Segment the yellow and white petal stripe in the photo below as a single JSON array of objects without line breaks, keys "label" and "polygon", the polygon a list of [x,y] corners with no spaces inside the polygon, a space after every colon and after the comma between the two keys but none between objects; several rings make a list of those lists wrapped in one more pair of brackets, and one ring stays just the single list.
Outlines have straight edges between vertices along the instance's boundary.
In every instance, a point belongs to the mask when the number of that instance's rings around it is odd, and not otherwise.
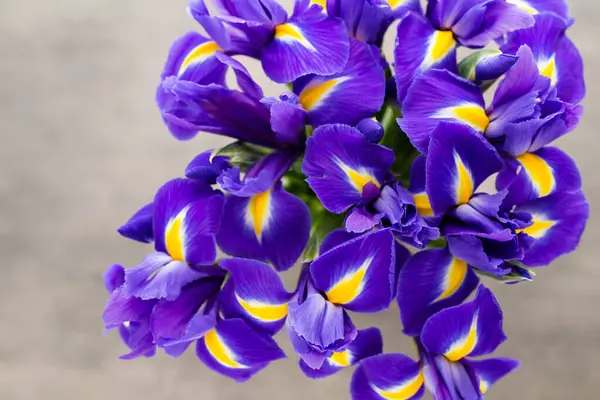
[{"label": "yellow and white petal stripe", "polygon": [[252,317],[255,319],[266,323],[279,321],[286,317],[288,313],[288,304],[286,303],[277,305],[273,305],[251,300],[246,301],[236,294],[236,298],[241,307]]},{"label": "yellow and white petal stripe", "polygon": [[213,329],[204,336],[204,339],[206,347],[211,356],[220,364],[228,368],[237,369],[245,369],[249,367],[238,362],[235,355],[229,347],[224,342],[215,329]]},{"label": "yellow and white petal stripe", "polygon": [[533,223],[528,227],[521,229],[517,230],[518,234],[522,232],[536,239],[543,237],[547,232],[550,229],[558,222],[553,221],[541,215],[533,215]]},{"label": "yellow and white petal stripe", "polygon": [[422,369],[418,375],[411,379],[404,382],[400,385],[391,388],[383,389],[377,387],[371,384],[371,387],[376,393],[384,399],[389,400],[405,400],[409,399],[418,393],[424,383],[424,375]]},{"label": "yellow and white petal stripe", "polygon": [[328,97],[335,91],[337,86],[349,79],[348,77],[340,77],[328,80],[316,79],[307,85],[302,91],[299,96],[300,103],[305,110],[309,112],[321,106]]},{"label": "yellow and white petal stripe", "polygon": [[386,0],[392,10],[394,10],[401,6],[405,3],[406,0]]},{"label": "yellow and white petal stripe", "polygon": [[479,388],[481,395],[486,394],[490,386],[490,384],[485,381],[481,379],[479,379]]},{"label": "yellow and white petal stripe", "polygon": [[434,214],[429,198],[426,192],[423,192],[412,195],[418,212],[421,216],[433,216]]},{"label": "yellow and white petal stripe", "polygon": [[477,330],[478,316],[476,313],[469,330],[466,336],[465,336],[454,343],[451,346],[444,354],[445,358],[450,361],[455,362],[460,360],[465,357],[472,352],[475,347],[477,343],[478,337]]},{"label": "yellow and white petal stripe", "polygon": [[456,167],[455,188],[457,204],[464,204],[468,203],[473,194],[475,189],[474,184],[473,178],[470,171],[466,166],[459,155],[455,151],[454,158]]},{"label": "yellow and white petal stripe", "polygon": [[256,237],[260,240],[264,231],[268,225],[269,221],[271,218],[271,205],[272,201],[271,196],[271,190],[254,195],[250,199],[246,212],[245,220],[246,224],[254,230]]},{"label": "yellow and white petal stripe", "polygon": [[357,298],[361,293],[365,284],[365,277],[368,269],[373,261],[373,257],[370,257],[365,260],[361,266],[357,269],[348,274],[330,288],[326,293],[327,298],[331,303],[343,305],[351,302]]},{"label": "yellow and white petal stripe", "polygon": [[548,59],[537,61],[538,68],[541,75],[546,77],[551,80],[551,85],[554,86],[558,83],[558,69],[556,63],[555,55],[551,55],[553,56]]},{"label": "yellow and white petal stripe", "polygon": [[188,209],[184,208],[176,217],[170,220],[166,227],[165,234],[165,248],[173,260],[178,261],[185,261],[185,219]]},{"label": "yellow and white petal stripe", "polygon": [[335,367],[347,367],[351,365],[352,365],[353,357],[349,350],[346,350],[342,352],[336,352],[331,356],[330,356],[328,360],[330,364],[331,365]]},{"label": "yellow and white petal stripe", "polygon": [[507,0],[507,3],[512,4],[517,6],[523,10],[531,14],[532,15],[536,15],[540,12],[539,11],[525,1],[523,0]]},{"label": "yellow and white petal stripe", "polygon": [[299,27],[295,25],[290,23],[285,23],[287,24],[282,24],[275,27],[275,39],[285,42],[292,42],[299,43],[309,50],[316,52],[316,48],[306,39]]},{"label": "yellow and white petal stripe", "polygon": [[461,286],[465,279],[467,275],[468,269],[467,263],[465,261],[455,258],[454,257],[448,266],[447,266],[442,287],[442,292],[433,302],[441,301],[450,297],[456,293]]},{"label": "yellow and white petal stripe", "polygon": [[201,63],[213,56],[214,56],[217,51],[222,50],[215,41],[208,41],[197,46],[190,51],[184,59],[180,67],[178,72],[178,76],[182,76],[189,66]]},{"label": "yellow and white petal stripe", "polygon": [[429,69],[430,67],[444,58],[457,46],[452,31],[436,31],[430,38],[425,57],[420,67],[421,70]]},{"label": "yellow and white petal stripe", "polygon": [[553,169],[544,159],[533,153],[526,153],[516,158],[524,169],[535,190],[539,197],[544,197],[552,193],[556,187],[556,183]]},{"label": "yellow and white petal stripe", "polygon": [[363,168],[356,170],[343,163],[341,160],[337,159],[336,163],[340,168],[346,175],[348,180],[355,188],[358,192],[362,194],[363,189],[368,183],[372,183],[378,188],[382,187],[377,180],[370,172]]},{"label": "yellow and white petal stripe", "polygon": [[489,118],[485,110],[480,105],[473,103],[465,103],[457,106],[449,107],[442,109],[432,116],[433,118],[450,119],[454,119],[461,123],[469,126],[479,132],[485,132],[490,122]]}]

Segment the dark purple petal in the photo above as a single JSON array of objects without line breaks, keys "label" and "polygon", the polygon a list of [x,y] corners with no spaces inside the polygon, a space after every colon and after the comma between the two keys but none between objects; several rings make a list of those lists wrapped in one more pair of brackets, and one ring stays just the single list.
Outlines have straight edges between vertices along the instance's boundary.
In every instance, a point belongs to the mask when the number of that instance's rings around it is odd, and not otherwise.
[{"label": "dark purple petal", "polygon": [[449,123],[440,123],[433,133],[429,148],[427,163],[427,190],[433,211],[437,213],[443,213],[454,206],[468,202],[478,187],[491,175],[501,170],[503,165],[500,157],[494,148],[479,134],[467,126]]},{"label": "dark purple petal", "polygon": [[232,167],[229,162],[229,158],[224,156],[214,156],[213,158],[214,151],[210,150],[200,154],[193,159],[187,167],[185,173],[186,177],[208,185],[212,185],[216,183],[219,176],[224,171]]},{"label": "dark purple petal", "polygon": [[311,274],[318,289],[325,293],[330,302],[341,305],[349,310],[359,312],[376,312],[386,309],[389,305],[395,292],[396,273],[394,237],[390,230],[380,230],[361,236],[320,255],[312,264],[310,268]]},{"label": "dark purple petal", "polygon": [[122,226],[117,230],[121,235],[127,238],[144,243],[150,243],[154,240],[153,223],[153,213],[154,207],[153,203],[150,203],[140,209]]},{"label": "dark purple petal", "polygon": [[374,54],[371,46],[355,39],[350,39],[350,57],[343,70],[337,74],[325,76],[309,76],[295,83],[294,88],[299,97],[300,103],[308,113],[308,121],[315,126],[336,123],[355,125],[363,119],[371,117],[381,109],[385,95],[385,75],[379,59],[379,54]]},{"label": "dark purple petal", "polygon": [[482,285],[478,290],[476,298],[472,301],[458,306],[447,308],[437,313],[428,319],[423,328],[421,339],[428,353],[435,355],[442,355],[449,361],[458,361],[467,356],[479,356],[492,353],[506,338],[502,329],[502,312],[491,291]]},{"label": "dark purple petal", "polygon": [[479,360],[465,360],[463,361],[466,367],[475,379],[478,390],[481,395],[485,395],[489,389],[494,383],[519,367],[520,363],[516,360],[504,358],[491,358],[493,359]]},{"label": "dark purple petal", "polygon": [[266,367],[271,362],[285,357],[285,355],[274,340],[266,333],[261,333],[251,329],[242,319],[231,319],[227,320],[220,320],[215,328],[202,337],[197,343],[197,356],[211,369],[223,375],[240,382],[248,380],[255,374]]},{"label": "dark purple petal", "polygon": [[402,19],[398,27],[394,56],[395,60],[395,71],[398,101],[403,104],[408,88],[419,74],[431,68],[446,69],[452,72],[457,72],[456,55],[456,44],[451,31],[437,31],[425,17],[419,13],[409,12],[407,16]]},{"label": "dark purple petal", "polygon": [[419,399],[423,396],[425,390],[423,373],[419,363],[402,354],[384,354],[368,358],[362,362],[353,375],[351,386],[351,394],[353,400],[367,400],[396,399],[414,400]]},{"label": "dark purple petal", "polygon": [[535,239],[533,245],[525,255],[522,261],[526,266],[544,266],[549,264],[558,257],[574,250],[578,245],[585,228],[586,223],[589,217],[590,207],[584,195],[580,190],[576,192],[559,192],[544,198],[525,203],[516,207],[516,211],[529,213],[533,214],[533,224],[521,231]]},{"label": "dark purple petal", "polygon": [[472,293],[479,283],[477,276],[469,266],[463,261],[455,258],[445,249],[432,249],[420,252],[411,257],[400,271],[398,291],[398,302],[405,334],[412,336],[419,336],[424,325],[429,317],[446,308],[461,304]]},{"label": "dark purple petal", "polygon": [[125,280],[125,271],[123,267],[119,264],[112,264],[103,274],[103,278],[105,287],[109,294],[113,293],[117,289],[122,286]]},{"label": "dark purple petal", "polygon": [[308,116],[307,111],[303,109],[299,102],[298,97],[293,93],[290,92],[280,95],[278,99],[268,98],[263,99],[262,102],[270,107],[271,121],[271,126],[276,135],[277,139],[281,142],[296,145],[303,141],[304,137],[304,131]]},{"label": "dark purple petal", "polygon": [[230,278],[220,296],[221,311],[226,318],[242,318],[252,327],[259,330],[264,330],[272,334],[277,333],[283,326],[288,313],[288,302],[292,295],[286,291],[281,280],[275,270],[268,265],[254,260],[242,259],[227,259],[220,262],[220,266],[231,274]]},{"label": "dark purple petal", "polygon": [[484,132],[489,124],[489,119],[485,111],[485,104],[481,89],[476,85],[446,70],[430,70],[418,76],[408,91],[402,107],[403,117],[397,122],[406,133],[414,146],[423,153],[427,153],[430,139],[432,134],[439,122],[444,121],[457,123],[470,127],[479,132]]},{"label": "dark purple petal", "polygon": [[347,32],[342,21],[338,19],[321,16],[315,16],[313,14],[291,20],[287,23],[275,27],[275,37],[263,50],[261,55],[262,65],[268,77],[279,83],[286,83],[308,74],[329,75],[340,72],[348,61],[349,47]]},{"label": "dark purple petal", "polygon": [[374,184],[376,188],[381,186],[394,160],[393,152],[385,147],[370,142],[357,130],[346,125],[337,124],[322,126],[316,129],[313,136],[307,140],[307,148],[302,167],[304,174],[308,176],[308,182],[325,208],[334,213],[340,213],[363,200],[363,196],[371,194],[366,187]]},{"label": "dark purple petal", "polygon": [[310,213],[306,204],[301,200],[285,191],[279,182],[272,189],[248,198],[232,196],[226,196],[222,225],[217,237],[220,248],[226,253],[238,257],[251,258],[264,261],[271,261],[279,272],[293,266],[302,253],[308,241],[310,226]]}]

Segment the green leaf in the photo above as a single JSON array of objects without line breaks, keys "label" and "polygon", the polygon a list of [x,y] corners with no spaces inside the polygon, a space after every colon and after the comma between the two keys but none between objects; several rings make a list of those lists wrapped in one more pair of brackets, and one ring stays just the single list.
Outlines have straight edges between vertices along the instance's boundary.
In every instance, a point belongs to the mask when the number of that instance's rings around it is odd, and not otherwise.
[{"label": "green leaf", "polygon": [[319,256],[319,249],[326,236],[335,229],[343,227],[344,216],[331,213],[325,210],[320,203],[315,197],[313,201],[309,202],[309,206],[311,210],[312,219],[313,223],[311,228],[309,241],[305,249],[303,256],[304,262],[311,262]]},{"label": "green leaf", "polygon": [[392,172],[398,175],[404,184],[408,183],[410,172],[410,168],[414,160],[419,153],[411,143],[406,134],[399,126],[396,120],[402,116],[400,109],[392,104],[388,104],[385,109],[380,121],[384,127],[385,133],[383,138],[380,144],[389,148],[394,151],[395,157],[395,161],[392,167]]}]

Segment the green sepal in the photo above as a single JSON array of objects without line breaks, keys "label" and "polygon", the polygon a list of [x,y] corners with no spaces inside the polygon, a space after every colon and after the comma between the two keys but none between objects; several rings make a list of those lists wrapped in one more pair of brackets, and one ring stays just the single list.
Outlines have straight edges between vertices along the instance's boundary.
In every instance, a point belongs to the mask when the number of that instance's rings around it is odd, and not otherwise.
[{"label": "green sepal", "polygon": [[245,172],[258,161],[273,151],[274,150],[268,148],[249,143],[248,142],[236,141],[221,148],[214,151],[212,157],[219,156],[224,156],[229,157],[229,161],[232,165],[240,167],[241,170]]},{"label": "green sepal", "polygon": [[532,268],[529,267],[517,260],[511,260],[506,263],[512,266],[512,271],[506,275],[500,276],[495,275],[475,269],[476,273],[481,276],[483,276],[505,283],[510,284],[522,282],[527,281],[533,281],[533,277],[536,275]]}]

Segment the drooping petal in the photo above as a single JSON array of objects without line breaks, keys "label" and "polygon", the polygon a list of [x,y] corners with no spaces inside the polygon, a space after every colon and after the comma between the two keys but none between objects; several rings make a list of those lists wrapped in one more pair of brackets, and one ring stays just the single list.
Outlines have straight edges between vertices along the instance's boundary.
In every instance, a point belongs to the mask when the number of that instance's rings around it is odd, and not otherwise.
[{"label": "drooping petal", "polygon": [[154,239],[154,235],[152,223],[153,219],[154,207],[153,203],[151,203],[146,205],[139,210],[122,226],[117,230],[121,235],[127,238],[144,243],[151,243]]},{"label": "drooping petal", "polygon": [[[166,346],[183,343],[180,339],[187,338],[187,344],[201,337],[214,327],[216,321],[214,314],[212,317],[204,315],[200,308],[204,302],[218,293],[223,279],[219,277],[207,278],[198,280],[184,287],[179,297],[173,301],[160,300],[152,312],[150,319],[152,332],[159,346]],[[200,329],[198,330],[198,321],[202,321]]]},{"label": "drooping petal", "polygon": [[277,99],[273,98],[265,98],[261,100],[262,103],[268,105],[270,109],[271,119],[271,126],[278,140],[283,143],[293,144],[297,145],[304,140],[304,131],[308,116],[307,111],[303,109],[299,99],[297,95],[291,92],[288,92],[281,95]]},{"label": "drooping petal", "polygon": [[395,292],[396,273],[394,237],[390,230],[380,230],[360,236],[321,255],[312,263],[310,268],[311,274],[318,289],[324,292],[330,302],[340,305],[349,310],[359,312],[378,312],[388,307]]},{"label": "drooping petal", "polygon": [[281,183],[277,183],[274,187],[264,192],[248,197],[239,197],[230,195],[226,197],[221,228],[217,236],[217,241],[222,251],[232,256],[248,258],[272,262],[276,269],[280,271],[285,270],[293,266],[302,253],[308,241],[310,226],[310,213],[308,207],[303,201],[284,190]]},{"label": "drooping petal", "polygon": [[430,70],[418,76],[408,91],[403,104],[403,118],[398,120],[399,124],[406,133],[414,146],[423,153],[427,153],[432,132],[441,121],[453,122],[467,126],[478,132],[484,132],[489,124],[489,119],[485,110],[485,104],[481,90],[478,86],[446,70]]},{"label": "drooping petal", "polygon": [[121,338],[126,345],[130,348],[130,352],[120,356],[119,359],[124,360],[132,360],[141,357],[153,357],[156,352],[156,345],[147,320],[142,322],[136,322],[124,323],[119,327],[119,331]]},{"label": "drooping petal", "polygon": [[371,199],[379,194],[379,190],[394,160],[394,153],[385,147],[369,142],[358,130],[345,125],[337,124],[322,126],[316,129],[313,136],[307,140],[307,148],[302,167],[304,174],[308,176],[307,181],[325,208],[333,213],[340,213],[361,202],[364,198]]},{"label": "drooping petal", "polygon": [[491,175],[501,170],[503,166],[500,156],[492,146],[479,134],[467,126],[450,123],[440,123],[432,135],[427,160],[427,192],[433,210],[436,214],[445,212],[456,205],[467,203],[481,183]]},{"label": "drooping petal", "polygon": [[412,256],[400,272],[398,291],[398,302],[405,334],[412,336],[419,336],[424,325],[428,318],[445,308],[461,304],[477,287],[479,280],[471,268],[463,261],[453,257],[446,249],[433,249],[420,252]]},{"label": "drooping petal", "polygon": [[219,270],[213,267],[209,267],[193,268],[184,262],[171,260],[173,259],[164,253],[152,253],[145,257],[141,264],[138,267],[125,270],[125,290],[128,296],[134,296],[143,299],[160,299],[175,300],[179,295],[183,287],[189,283],[201,278],[211,276],[218,275]]},{"label": "drooping petal", "polygon": [[584,231],[586,223],[589,217],[589,205],[584,195],[580,190],[576,192],[558,192],[547,197],[531,201],[517,206],[515,211],[530,213],[533,217],[533,225],[520,230],[536,240],[525,256],[522,261],[526,265],[531,267],[548,265],[555,259],[574,250],[577,246]]},{"label": "drooping petal", "polygon": [[264,368],[271,362],[285,357],[285,355],[274,340],[266,333],[260,333],[252,329],[242,319],[230,319],[228,320],[220,320],[215,328],[210,331],[197,342],[196,354],[208,367],[221,374],[240,382],[245,381]]},{"label": "drooping petal", "polygon": [[380,400],[384,399],[395,400],[413,400],[420,399],[423,395],[425,390],[424,381],[424,377],[420,363],[402,354],[383,354],[364,360],[356,370],[353,376],[351,386],[351,394],[353,400]]},{"label": "drooping petal", "polygon": [[326,300],[322,294],[310,287],[307,297],[301,303],[295,299],[289,303],[289,315],[286,321],[286,329],[295,351],[310,368],[319,369],[334,352],[339,352],[346,348],[357,337],[357,330],[346,311],[341,307]]},{"label": "drooping petal", "polygon": [[494,383],[519,367],[520,363],[516,360],[504,358],[490,358],[492,359],[480,360],[464,360],[464,364],[474,377],[480,394],[485,395]]},{"label": "drooping petal", "polygon": [[226,318],[242,318],[252,327],[259,330],[264,330],[274,335],[282,328],[288,313],[288,302],[292,296],[285,289],[281,280],[276,272],[268,265],[258,261],[246,259],[225,259],[218,264],[232,275],[220,295],[221,311]]},{"label": "drooping petal", "polygon": [[309,377],[313,379],[318,379],[327,377],[336,373],[344,368],[356,365],[365,359],[382,353],[383,349],[383,340],[379,329],[375,328],[369,328],[367,329],[358,331],[356,338],[345,350],[333,353],[323,364],[321,368],[317,369],[310,368],[302,359],[299,363],[301,370]]},{"label": "drooping petal", "polygon": [[571,103],[579,103],[584,97],[586,92],[583,71],[583,59],[574,44],[566,35],[566,30],[571,23],[553,13],[541,13],[535,17],[536,24],[531,28],[517,31],[508,35],[506,42],[501,48],[503,52],[515,54],[521,45],[528,45],[533,52],[540,74],[549,78],[552,85],[558,89],[558,97],[563,101]]},{"label": "drooping petal", "polygon": [[216,258],[216,247],[214,236],[218,228],[221,216],[223,199],[219,193],[212,190],[208,185],[187,179],[174,179],[160,188],[155,197],[154,204],[154,218],[153,222],[155,238],[155,247],[157,251],[169,254],[174,261],[186,261],[195,264],[209,265],[213,263]]},{"label": "drooping petal", "polygon": [[482,285],[478,290],[476,298],[472,301],[458,306],[447,308],[430,317],[423,327],[421,338],[423,344],[429,353],[433,355],[442,355],[451,362],[462,360],[466,356],[478,356],[492,353],[506,338],[502,329],[502,312],[491,291]]},{"label": "drooping petal", "polygon": [[349,49],[348,36],[343,21],[314,13],[308,13],[275,27],[274,39],[264,48],[261,55],[262,65],[268,77],[279,83],[286,83],[308,74],[329,75],[340,72],[348,61]]},{"label": "drooping petal", "polygon": [[407,16],[402,19],[398,27],[394,56],[395,60],[395,68],[398,102],[403,104],[408,88],[419,74],[429,69],[446,69],[452,72],[457,72],[456,57],[456,43],[451,31],[437,31],[421,13],[409,12]]},{"label": "drooping petal", "polygon": [[214,156],[214,151],[210,150],[200,154],[193,159],[187,167],[185,171],[186,177],[198,181],[207,185],[212,185],[216,183],[219,176],[224,171],[232,167],[229,162],[229,158],[225,156]]},{"label": "drooping petal", "polygon": [[[480,48],[486,46],[494,40],[501,37],[510,32],[531,27],[536,22],[531,14],[524,10],[504,0],[479,0],[477,5],[475,5],[461,16],[453,25],[452,29],[461,45],[473,48]],[[465,4],[475,3],[471,1]],[[448,3],[448,1],[439,3]]]},{"label": "drooping petal", "polygon": [[364,118],[373,116],[382,106],[385,95],[385,75],[379,59],[379,55],[374,54],[371,46],[356,39],[350,39],[350,54],[348,62],[340,73],[327,76],[318,76],[312,75],[297,81],[294,85],[294,90],[298,94],[300,103],[308,113],[308,121],[315,126],[336,123],[355,125]]},{"label": "drooping petal", "polygon": [[102,317],[106,329],[112,329],[120,326],[125,323],[136,322],[143,322],[147,321],[156,302],[152,300],[143,300],[136,297],[128,296],[123,288],[118,288],[112,292],[106,304]]},{"label": "drooping petal", "polygon": [[298,152],[293,149],[276,151],[260,159],[253,165],[249,169],[242,180],[240,176],[240,167],[235,167],[228,170],[221,174],[217,180],[222,189],[227,192],[239,197],[251,197],[265,192],[271,188],[289,169],[298,156]]},{"label": "drooping petal", "polygon": [[112,264],[103,274],[103,278],[106,290],[110,294],[123,285],[125,281],[125,270],[122,265],[118,264]]},{"label": "drooping petal", "polygon": [[498,190],[508,189],[508,194],[505,200],[505,204],[514,205],[538,198],[547,196],[557,192],[568,192],[580,190],[582,184],[581,177],[574,160],[560,149],[552,147],[546,147],[532,153],[525,153],[515,159],[507,159],[507,166],[498,178],[496,186]]}]

